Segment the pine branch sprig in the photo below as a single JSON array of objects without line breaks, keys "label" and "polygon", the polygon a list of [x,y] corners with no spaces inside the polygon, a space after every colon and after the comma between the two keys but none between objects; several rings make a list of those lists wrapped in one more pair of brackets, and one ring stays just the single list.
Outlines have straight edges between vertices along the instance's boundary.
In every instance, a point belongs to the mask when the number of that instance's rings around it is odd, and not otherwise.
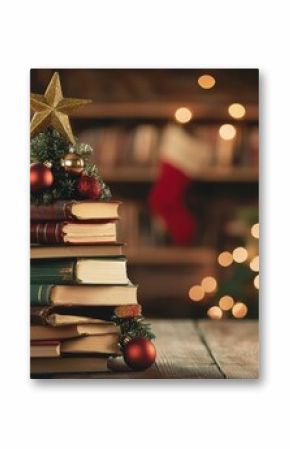
[{"label": "pine branch sprig", "polygon": [[52,167],[51,169],[54,177],[54,182],[52,187],[31,193],[31,202],[37,205],[46,204],[50,204],[58,200],[62,200],[81,199],[78,188],[79,177],[69,173],[65,172],[61,164],[61,159],[71,151],[81,156],[84,161],[84,168],[83,175],[87,175],[96,179],[100,186],[101,192],[100,200],[107,200],[111,199],[111,192],[109,188],[105,183],[102,178],[97,167],[88,160],[93,151],[92,147],[87,144],[78,142],[72,146],[67,142],[63,136],[54,129],[49,128],[44,131],[36,135],[31,141],[31,162],[50,163]]},{"label": "pine branch sprig", "polygon": [[130,340],[137,337],[142,337],[151,340],[155,338],[155,334],[151,331],[151,327],[150,323],[146,322],[143,316],[140,316],[128,318],[119,318],[115,316],[113,320],[120,328],[120,332],[119,343],[121,350],[123,349],[128,342]]}]

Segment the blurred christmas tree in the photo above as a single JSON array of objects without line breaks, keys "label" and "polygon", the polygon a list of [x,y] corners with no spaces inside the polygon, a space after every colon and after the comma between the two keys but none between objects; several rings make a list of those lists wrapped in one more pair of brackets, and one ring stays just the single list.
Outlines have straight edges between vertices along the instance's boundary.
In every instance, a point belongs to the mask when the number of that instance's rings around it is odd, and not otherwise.
[{"label": "blurred christmas tree", "polygon": [[[239,209],[235,219],[227,223],[225,227],[225,232],[227,235],[227,246],[224,250],[220,252],[217,258],[218,268],[218,280],[214,275],[207,276],[201,280],[201,284],[192,286],[189,292],[190,299],[194,302],[201,302],[207,315],[210,319],[232,318],[241,319],[247,317],[254,318],[258,318],[259,263],[259,232],[258,213],[256,208],[250,207],[243,207]],[[241,244],[236,246],[236,241]]]}]

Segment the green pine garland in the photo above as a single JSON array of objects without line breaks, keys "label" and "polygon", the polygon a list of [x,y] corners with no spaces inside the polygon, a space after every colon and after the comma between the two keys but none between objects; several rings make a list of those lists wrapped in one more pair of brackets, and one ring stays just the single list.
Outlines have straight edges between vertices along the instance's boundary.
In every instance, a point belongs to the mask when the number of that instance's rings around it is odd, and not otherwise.
[{"label": "green pine garland", "polygon": [[127,318],[121,318],[114,316],[113,320],[120,328],[120,333],[119,344],[122,351],[125,346],[131,338],[142,337],[151,340],[155,338],[154,334],[151,330],[151,325],[145,321],[144,317],[140,316]]},{"label": "green pine garland", "polygon": [[[69,153],[71,146],[61,134],[55,129],[48,128],[48,129],[40,133],[31,140],[31,162],[38,162],[42,163],[49,162],[52,164],[52,171],[54,178],[53,186],[50,188],[31,193],[31,202],[36,205],[45,204],[50,204],[58,200],[79,199],[78,185],[79,177],[66,172],[61,165],[61,159]],[[72,147],[74,153],[84,158],[85,166],[83,174],[96,178],[101,188],[101,195],[100,200],[108,200],[112,197],[110,190],[104,182],[100,175],[98,170],[95,165],[90,163],[87,159],[91,154],[93,150],[89,145],[81,143],[77,143]]]}]

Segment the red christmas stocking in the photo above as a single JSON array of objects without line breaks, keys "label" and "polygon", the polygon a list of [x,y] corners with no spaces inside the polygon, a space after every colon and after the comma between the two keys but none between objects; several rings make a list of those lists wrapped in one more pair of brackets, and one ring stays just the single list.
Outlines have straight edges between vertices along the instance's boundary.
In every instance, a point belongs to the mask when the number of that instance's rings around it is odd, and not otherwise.
[{"label": "red christmas stocking", "polygon": [[167,162],[161,162],[159,178],[151,191],[149,197],[149,207],[153,213],[164,221],[174,244],[179,245],[187,245],[193,243],[197,233],[197,220],[186,207],[184,198],[186,191],[192,180],[184,172]]}]

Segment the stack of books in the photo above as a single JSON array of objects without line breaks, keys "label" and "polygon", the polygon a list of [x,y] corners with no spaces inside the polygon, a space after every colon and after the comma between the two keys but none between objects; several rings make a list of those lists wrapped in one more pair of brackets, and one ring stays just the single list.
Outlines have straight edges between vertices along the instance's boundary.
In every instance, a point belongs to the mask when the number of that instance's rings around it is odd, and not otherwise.
[{"label": "stack of books", "polygon": [[115,318],[127,318],[141,315],[141,308],[137,302],[137,287],[131,284],[127,276],[127,268],[122,245],[117,239],[118,210],[120,203],[95,201],[72,202],[58,202],[49,206],[31,206],[31,375],[59,373],[100,372],[107,371],[107,361],[110,356],[119,354],[119,329],[114,322]]}]

